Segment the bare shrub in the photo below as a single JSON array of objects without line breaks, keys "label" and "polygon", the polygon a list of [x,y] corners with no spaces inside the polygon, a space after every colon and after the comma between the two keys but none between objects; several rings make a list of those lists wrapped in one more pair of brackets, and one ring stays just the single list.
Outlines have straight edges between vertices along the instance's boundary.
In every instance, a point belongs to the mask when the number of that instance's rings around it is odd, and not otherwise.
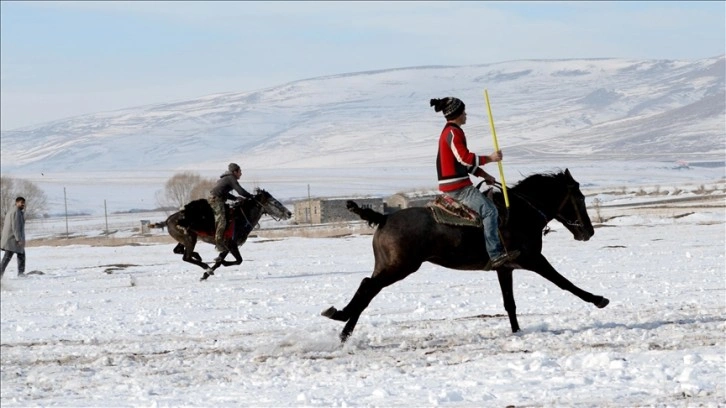
[{"label": "bare shrub", "polygon": [[190,193],[190,200],[194,200],[203,198],[207,198],[211,189],[216,185],[216,181],[212,179],[201,179],[192,189]]},{"label": "bare shrub", "polygon": [[187,203],[195,199],[202,198],[206,198],[210,190],[214,185],[215,181],[211,179],[203,179],[199,174],[191,172],[182,172],[174,175],[166,182],[163,191],[159,191],[156,196],[157,202],[161,207],[169,207],[180,208]]},{"label": "bare shrub", "polygon": [[19,196],[25,197],[26,201],[25,218],[28,220],[41,217],[47,211],[48,201],[46,194],[35,184],[27,180],[9,177],[0,176],[0,228],[3,226],[5,214],[8,210],[15,206],[15,199]]},{"label": "bare shrub", "polygon": [[601,201],[598,197],[593,200],[593,206],[596,214],[595,221],[595,222],[600,223],[604,222],[603,221],[601,214]]},{"label": "bare shrub", "polygon": [[[14,188],[15,180],[8,177],[0,176],[0,218],[4,218],[5,213],[14,205],[14,200],[16,196],[13,192],[14,192]],[[0,225],[3,223],[0,221]]]}]

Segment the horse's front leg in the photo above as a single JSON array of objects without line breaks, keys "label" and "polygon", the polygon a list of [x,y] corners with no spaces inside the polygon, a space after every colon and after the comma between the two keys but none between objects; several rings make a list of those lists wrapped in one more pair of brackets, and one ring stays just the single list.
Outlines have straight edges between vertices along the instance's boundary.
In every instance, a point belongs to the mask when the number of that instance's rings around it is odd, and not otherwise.
[{"label": "horse's front leg", "polygon": [[517,259],[517,263],[524,269],[532,271],[538,274],[556,285],[561,289],[569,291],[584,301],[593,304],[599,308],[603,308],[609,304],[609,300],[602,296],[598,296],[583,290],[576,286],[571,282],[555,270],[555,269],[542,254],[537,254],[527,258],[521,257]]},{"label": "horse's front leg", "polygon": [[214,272],[224,261],[225,256],[227,255],[229,251],[224,251],[219,254],[219,256],[215,258],[215,262],[214,263],[211,267],[207,266],[206,270],[203,275],[200,279],[200,281],[204,281],[205,280],[210,276],[214,275]]},{"label": "horse's front leg", "polygon": [[513,284],[512,273],[513,269],[504,267],[497,269],[497,275],[503,298],[504,307],[508,315],[513,334],[521,330],[520,329],[516,314],[516,306],[513,294]]},{"label": "horse's front leg", "polygon": [[243,260],[239,251],[239,248],[235,245],[231,245],[230,248],[230,252],[235,259],[234,261],[228,261],[222,260],[221,264],[226,267],[229,266],[237,265],[242,264]]},{"label": "horse's front leg", "polygon": [[185,243],[177,245],[174,250],[175,253],[183,249],[183,254],[182,259],[187,262],[194,264],[206,270],[210,267],[205,263],[202,260],[198,253],[194,251],[195,246],[197,242],[196,236],[189,236]]}]

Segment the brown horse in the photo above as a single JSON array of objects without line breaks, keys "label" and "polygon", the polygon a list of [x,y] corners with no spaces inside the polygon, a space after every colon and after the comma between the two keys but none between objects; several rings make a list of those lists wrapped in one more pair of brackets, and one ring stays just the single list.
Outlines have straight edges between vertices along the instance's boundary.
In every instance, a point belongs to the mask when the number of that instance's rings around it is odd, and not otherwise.
[{"label": "brown horse", "polygon": [[[263,214],[267,214],[276,220],[287,219],[291,218],[292,214],[287,208],[265,190],[257,189],[252,198],[235,202],[228,210],[228,226],[224,236],[236,245],[228,245],[229,249],[220,253],[211,267],[206,263],[202,262],[202,258],[194,249],[198,240],[215,245],[215,224],[213,211],[206,199],[195,200],[185,205],[184,209],[169,216],[165,222],[152,224],[152,228],[168,227],[168,232],[178,243],[172,252],[183,255],[184,261],[197,265],[206,270],[200,280],[206,280],[220,266],[240,265],[243,261],[238,248],[246,242],[249,234],[259,221]],[[235,261],[225,261],[224,258],[230,253],[234,256]]]},{"label": "brown horse", "polygon": [[[403,279],[418,270],[425,261],[449,268],[460,270],[485,270],[488,260],[481,228],[476,227],[447,225],[436,222],[429,208],[417,207],[403,209],[387,216],[370,209],[361,209],[352,201],[348,201],[348,209],[370,223],[378,226],[373,238],[375,265],[371,278],[364,278],[350,302],[341,310],[332,307],[322,312],[323,316],[346,323],[340,337],[343,342],[351,335],[360,316],[372,300],[383,288]],[[517,258],[496,269],[512,332],[520,331],[513,294],[512,270],[525,269],[535,272],[564,290],[568,290],[579,298],[600,308],[606,307],[610,300],[582,290],[558,273],[542,254],[542,241],[543,231],[549,222],[554,219],[562,223],[573,235],[576,240],[587,241],[595,233],[586,209],[585,198],[568,170],[555,174],[537,174],[527,177],[508,191],[511,195],[510,207],[506,221],[500,228],[504,246],[510,251],[517,249],[522,253]],[[496,192],[493,198],[499,209],[500,215],[504,215],[504,200],[501,192]]]}]

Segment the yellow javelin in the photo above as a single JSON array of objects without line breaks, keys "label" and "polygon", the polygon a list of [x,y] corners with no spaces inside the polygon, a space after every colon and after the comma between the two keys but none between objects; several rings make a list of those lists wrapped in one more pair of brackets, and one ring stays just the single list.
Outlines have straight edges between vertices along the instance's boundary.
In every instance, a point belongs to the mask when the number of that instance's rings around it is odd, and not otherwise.
[{"label": "yellow javelin", "polygon": [[[485,89],[484,91],[489,117],[495,151],[500,150],[498,144],[494,123],[489,100],[488,91]],[[505,205],[508,210],[509,207],[509,202],[504,174],[502,161],[500,160],[498,163],[503,193],[505,201]]]}]

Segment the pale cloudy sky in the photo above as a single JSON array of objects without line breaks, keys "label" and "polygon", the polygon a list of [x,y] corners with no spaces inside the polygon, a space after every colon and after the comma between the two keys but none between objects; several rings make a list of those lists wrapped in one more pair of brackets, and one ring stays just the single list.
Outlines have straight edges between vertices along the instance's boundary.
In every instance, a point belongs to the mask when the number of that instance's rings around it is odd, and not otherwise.
[{"label": "pale cloudy sky", "polygon": [[193,98],[215,93],[251,91],[305,78],[370,70],[430,65],[461,65],[495,63],[509,60],[619,57],[643,59],[699,59],[726,54],[726,2],[704,2],[314,2],[22,2],[2,1],[0,32],[1,99],[0,129],[7,130],[82,114]]}]

